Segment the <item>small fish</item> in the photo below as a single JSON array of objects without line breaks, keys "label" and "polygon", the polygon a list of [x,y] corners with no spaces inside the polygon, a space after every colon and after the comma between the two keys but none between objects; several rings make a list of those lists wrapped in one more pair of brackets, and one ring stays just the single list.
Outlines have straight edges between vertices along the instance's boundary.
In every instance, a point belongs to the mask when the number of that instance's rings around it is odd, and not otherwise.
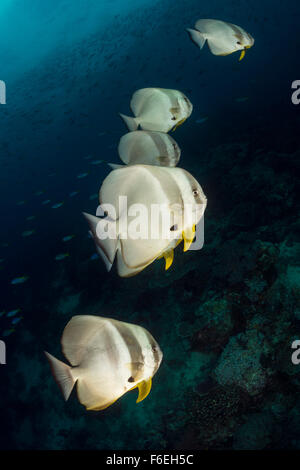
[{"label": "small fish", "polygon": [[212,54],[219,56],[226,56],[237,51],[241,51],[240,61],[245,57],[246,51],[254,45],[254,41],[253,37],[239,26],[221,21],[212,19],[199,19],[195,25],[195,29],[187,29],[191,39],[201,50],[207,42]]},{"label": "small fish", "polygon": [[10,329],[6,329],[3,333],[3,337],[7,337],[11,335],[15,330],[16,329],[12,328]]},{"label": "small fish", "polygon": [[99,259],[99,255],[95,253],[96,254],[91,255],[90,260],[94,261],[95,260]]},{"label": "small fish", "polygon": [[83,173],[80,174],[76,176],[78,177],[76,178],[81,179],[87,177],[89,173],[87,172]]},{"label": "small fish", "polygon": [[208,119],[208,117],[202,117],[204,118],[200,118],[195,121],[197,125],[198,124],[201,124],[207,121]]},{"label": "small fish", "polygon": [[76,236],[74,235],[70,235],[63,237],[62,241],[65,242],[67,242],[71,240]]},{"label": "small fish", "polygon": [[22,237],[28,237],[34,234],[35,232],[35,230],[28,230],[23,232],[22,233]]},{"label": "small fish", "polygon": [[14,316],[22,310],[20,309],[16,309],[14,310],[10,310],[12,311],[8,312],[6,316],[9,318],[13,317]]},{"label": "small fish", "polygon": [[42,190],[40,191],[35,192],[36,197],[37,196],[41,196],[40,195],[44,194],[45,191]]},{"label": "small fish", "polygon": [[15,325],[19,323],[23,318],[24,317],[17,317],[13,319],[11,323],[13,325]]},{"label": "small fish", "polygon": [[50,203],[52,201],[48,199],[48,200],[43,201],[42,204],[42,205],[46,205]]},{"label": "small fish", "polygon": [[70,193],[69,196],[69,197],[73,197],[79,194],[79,191],[74,191]]},{"label": "small fish", "polygon": [[72,318],[65,328],[61,340],[62,348],[65,356],[72,366],[65,364],[46,352],[46,356],[49,361],[54,376],[59,385],[65,400],[67,401],[76,383],[78,400],[89,410],[99,411],[107,408],[127,392],[137,388],[139,393],[137,403],[145,399],[151,391],[152,378],[156,373],[161,363],[163,356],[162,352],[157,342],[147,330],[140,326],[108,318],[86,315],[82,316],[78,315]]},{"label": "small fish", "polygon": [[94,160],[89,163],[93,165],[98,165],[104,163],[104,161],[102,160]]},{"label": "small fish", "polygon": [[57,203],[53,205],[52,204],[52,209],[56,209],[61,207],[64,203],[65,202],[60,202],[58,203]]},{"label": "small fish", "polygon": [[58,261],[64,260],[66,258],[70,256],[69,253],[62,253],[64,254],[60,254],[55,257],[55,260]]},{"label": "small fish", "polygon": [[176,90],[157,88],[145,88],[137,91],[133,94],[130,105],[132,111],[135,117],[130,117],[120,114],[125,123],[130,131],[136,131],[139,127],[144,130],[149,131],[157,131],[166,133],[173,129],[173,131],[185,121],[192,114],[193,106],[189,99],[181,92]]},{"label": "small fish", "polygon": [[241,98],[236,98],[236,99],[235,101],[240,103],[245,102],[249,100],[249,97],[239,97]]},{"label": "small fish", "polygon": [[35,219],[37,217],[35,216],[30,216],[26,218],[27,221],[31,221]]},{"label": "small fish", "polygon": [[92,194],[90,197],[89,195],[89,200],[94,200],[98,198],[99,196],[99,194],[97,193]]},{"label": "small fish", "polygon": [[11,283],[12,285],[16,285],[25,283],[29,278],[28,276],[20,276],[22,277],[18,277],[12,280]]}]

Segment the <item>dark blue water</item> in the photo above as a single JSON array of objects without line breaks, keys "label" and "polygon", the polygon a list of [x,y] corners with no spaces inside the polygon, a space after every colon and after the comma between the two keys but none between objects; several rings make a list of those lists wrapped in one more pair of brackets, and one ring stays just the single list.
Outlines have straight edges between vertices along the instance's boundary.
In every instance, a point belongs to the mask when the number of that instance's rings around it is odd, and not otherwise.
[{"label": "dark blue water", "polygon": [[[276,0],[200,1],[94,0],[2,0],[0,8],[0,77],[7,85],[7,105],[0,105],[1,213],[0,255],[1,312],[20,308],[22,319],[8,336],[2,337],[11,327],[11,318],[0,317],[0,335],[7,343],[7,366],[0,366],[1,420],[9,429],[0,447],[24,449],[129,448],[298,448],[300,444],[298,417],[299,368],[290,364],[290,344],[300,333],[294,298],[299,288],[296,266],[297,230],[295,199],[297,187],[296,173],[299,162],[299,108],[291,103],[291,83],[299,78],[299,31],[300,10],[298,2]],[[108,275],[100,261],[90,259],[95,250],[81,211],[94,212],[97,206],[96,194],[109,169],[105,164],[93,165],[94,159],[118,163],[117,143],[126,130],[117,113],[128,114],[131,93],[146,86],[179,89],[189,97],[195,107],[191,118],[173,134],[182,149],[181,165],[200,181],[208,199],[204,250],[179,257],[167,275],[159,261],[135,278],[122,280],[113,272]],[[45,349],[62,358],[59,343],[62,330],[69,319],[79,313],[104,315],[142,324],[154,334],[165,352],[165,361],[155,379],[151,396],[138,406],[131,394],[103,413],[87,413],[74,397],[65,406],[41,351]],[[227,57],[214,57],[205,46],[202,52],[193,45],[184,29],[200,18],[217,18],[243,26],[257,41],[241,63],[237,53]],[[250,357],[261,346],[259,359],[246,366],[237,366],[238,345]],[[224,335],[223,322],[228,312],[220,311],[218,302],[229,304],[230,327]],[[12,279],[22,276],[29,277],[22,285],[11,285]],[[229,369],[226,379],[218,374],[219,367]],[[219,408],[212,412],[211,397],[216,397]],[[61,262],[54,258],[63,252],[70,255]],[[226,386],[237,387],[235,396],[230,395]],[[68,243],[61,241],[66,235],[76,235]],[[204,304],[209,312],[196,315]],[[21,236],[27,230],[35,231],[30,237]],[[231,370],[239,380],[228,379]],[[63,205],[55,210],[52,206],[62,201]],[[209,328],[204,321],[211,314]],[[263,337],[251,336],[258,330]],[[202,124],[196,121],[208,117]]]}]

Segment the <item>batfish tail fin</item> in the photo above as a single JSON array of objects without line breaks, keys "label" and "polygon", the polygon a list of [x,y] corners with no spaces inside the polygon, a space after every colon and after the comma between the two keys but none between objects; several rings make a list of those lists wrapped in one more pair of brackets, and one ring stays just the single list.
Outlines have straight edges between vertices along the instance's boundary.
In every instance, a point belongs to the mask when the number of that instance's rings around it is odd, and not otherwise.
[{"label": "batfish tail fin", "polygon": [[124,121],[130,132],[135,131],[138,129],[139,125],[138,119],[136,118],[130,117],[123,114],[119,113],[120,116]]},{"label": "batfish tail fin", "polygon": [[46,356],[49,361],[54,377],[60,388],[63,394],[65,401],[67,401],[69,397],[76,382],[72,374],[72,368],[68,365],[57,359],[49,353],[45,351]]},{"label": "batfish tail fin", "polygon": [[115,230],[114,231],[115,238],[108,237],[103,239],[98,236],[97,229],[99,223],[103,222],[103,224],[115,224],[114,220],[111,222],[105,219],[101,219],[97,217],[87,213],[83,213],[83,214],[87,221],[90,227],[97,250],[98,253],[104,262],[107,270],[110,271],[116,254],[117,249],[118,241]]},{"label": "batfish tail fin", "polygon": [[203,48],[207,39],[205,35],[202,33],[198,31],[193,29],[187,28],[187,32],[188,32],[192,41],[201,49]]}]

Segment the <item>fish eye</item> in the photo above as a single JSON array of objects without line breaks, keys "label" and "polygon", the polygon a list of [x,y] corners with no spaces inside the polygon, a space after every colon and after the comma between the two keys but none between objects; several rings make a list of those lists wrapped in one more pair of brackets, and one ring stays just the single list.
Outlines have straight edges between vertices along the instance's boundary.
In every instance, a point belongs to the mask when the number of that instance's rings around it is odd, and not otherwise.
[{"label": "fish eye", "polygon": [[197,197],[199,195],[199,191],[195,189],[194,191],[193,189],[193,193],[194,197]]},{"label": "fish eye", "polygon": [[239,45],[242,45],[240,41],[237,41],[238,46]]},{"label": "fish eye", "polygon": [[174,225],[170,227],[170,231],[176,231],[178,228],[178,226],[176,225]]},{"label": "fish eye", "polygon": [[157,352],[157,347],[156,346],[152,346],[152,350],[153,352]]},{"label": "fish eye", "polygon": [[133,381],[134,383],[134,379],[131,375],[131,377],[129,377],[128,382],[132,383]]},{"label": "fish eye", "polygon": [[171,120],[175,121],[176,120],[176,116],[172,116]]}]

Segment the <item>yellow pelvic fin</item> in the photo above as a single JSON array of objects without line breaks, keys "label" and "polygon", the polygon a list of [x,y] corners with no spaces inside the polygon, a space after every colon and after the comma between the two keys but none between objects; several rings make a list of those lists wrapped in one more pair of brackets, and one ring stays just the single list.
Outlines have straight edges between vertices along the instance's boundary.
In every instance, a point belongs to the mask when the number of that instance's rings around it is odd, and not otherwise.
[{"label": "yellow pelvic fin", "polygon": [[185,118],[181,120],[174,126],[174,128],[172,129],[172,133],[173,132],[181,125],[186,121],[186,118]]},{"label": "yellow pelvic fin", "polygon": [[246,49],[243,49],[241,53],[241,55],[239,59],[239,61],[243,60],[243,58],[244,58],[246,53]]},{"label": "yellow pelvic fin", "polygon": [[184,252],[188,251],[195,237],[195,225],[193,225],[192,228],[186,229],[184,232],[183,230],[184,248]]},{"label": "yellow pelvic fin", "polygon": [[183,238],[179,238],[177,242],[176,243],[176,247],[182,242]]},{"label": "yellow pelvic fin", "polygon": [[152,378],[147,379],[149,380],[145,380],[139,383],[137,386],[139,390],[139,395],[137,400],[136,403],[138,403],[142,401],[147,397],[151,390],[152,384]]},{"label": "yellow pelvic fin", "polygon": [[165,260],[165,270],[168,270],[171,266],[173,262],[174,258],[174,250],[172,249],[164,253],[163,256]]}]

